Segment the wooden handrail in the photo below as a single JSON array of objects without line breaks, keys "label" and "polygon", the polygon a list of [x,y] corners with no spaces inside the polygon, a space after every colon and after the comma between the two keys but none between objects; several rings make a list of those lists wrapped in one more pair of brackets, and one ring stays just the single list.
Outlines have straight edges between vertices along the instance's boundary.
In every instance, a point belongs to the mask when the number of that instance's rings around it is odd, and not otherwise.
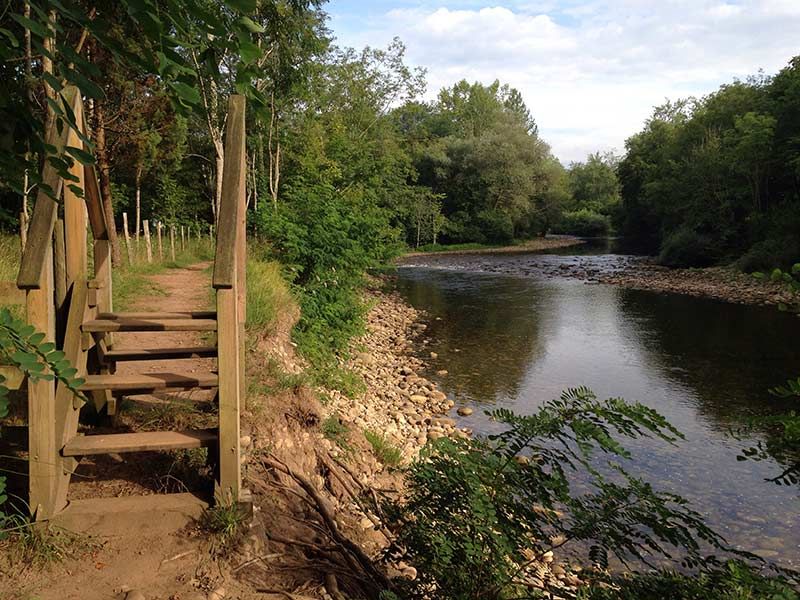
[{"label": "wooden handrail", "polygon": [[[57,212],[57,202],[40,186],[38,191],[28,232],[27,240],[21,261],[16,285],[21,289],[40,289],[40,279],[51,243]],[[50,187],[55,198],[59,198],[62,192],[64,181],[50,161],[45,160],[42,176],[43,183]],[[55,126],[48,133],[47,144],[56,147],[56,151],[60,152],[66,144],[71,130],[69,126],[64,126],[59,134]],[[69,85],[61,94],[74,114],[81,100],[77,87]]]},{"label": "wooden handrail", "polygon": [[218,218],[216,253],[212,284],[215,289],[231,289],[236,279],[237,261],[237,250],[239,243],[238,223],[244,209],[246,163],[245,146],[245,98],[240,95],[232,95],[229,100],[229,107],[225,143],[225,153],[221,201]]}]

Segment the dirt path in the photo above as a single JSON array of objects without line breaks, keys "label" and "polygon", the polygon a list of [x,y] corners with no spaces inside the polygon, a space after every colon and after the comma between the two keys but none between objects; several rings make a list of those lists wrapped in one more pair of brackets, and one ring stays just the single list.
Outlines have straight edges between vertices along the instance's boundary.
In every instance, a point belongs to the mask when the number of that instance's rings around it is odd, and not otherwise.
[{"label": "dirt path", "polygon": [[[8,573],[0,573],[0,598],[14,600],[108,600],[134,597],[149,600],[173,598],[183,600],[206,600],[209,592],[226,584],[211,557],[209,541],[196,531],[164,531],[156,517],[144,525],[121,514],[117,529],[113,535],[67,543],[61,539],[67,559],[50,567],[25,569],[21,574],[22,566],[12,567]],[[151,494],[158,492],[151,471],[163,465],[164,461],[149,454],[134,453],[92,461],[84,459],[70,488],[70,498]],[[201,263],[184,269],[172,269],[150,277],[160,293],[145,295],[131,306],[132,311],[157,311],[208,310],[212,300],[208,264]],[[146,347],[203,345],[202,335],[191,332],[157,332],[120,335],[115,343],[120,347]],[[120,366],[119,372],[171,370],[208,370],[210,358],[163,362],[151,362]],[[227,594],[226,598],[249,598],[248,593]],[[143,596],[130,596],[130,590],[139,590]]]}]

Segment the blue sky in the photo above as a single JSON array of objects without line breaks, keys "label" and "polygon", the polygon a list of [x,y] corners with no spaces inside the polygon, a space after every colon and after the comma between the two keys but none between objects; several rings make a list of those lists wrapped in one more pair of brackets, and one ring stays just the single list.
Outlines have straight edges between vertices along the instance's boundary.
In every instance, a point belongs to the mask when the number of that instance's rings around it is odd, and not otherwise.
[{"label": "blue sky", "polygon": [[408,63],[428,68],[428,98],[434,98],[439,89],[461,79],[488,82],[498,79],[519,89],[537,121],[541,134],[565,165],[596,150],[624,151],[624,140],[639,129],[654,107],[668,98],[702,96],[735,77],[744,78],[762,69],[771,74],[783,67],[792,56],[800,54],[800,0],[520,0],[509,2],[471,0],[458,2],[407,0],[360,2],[353,0],[332,0],[326,5],[332,31],[340,46],[384,46],[396,35],[406,43]]}]

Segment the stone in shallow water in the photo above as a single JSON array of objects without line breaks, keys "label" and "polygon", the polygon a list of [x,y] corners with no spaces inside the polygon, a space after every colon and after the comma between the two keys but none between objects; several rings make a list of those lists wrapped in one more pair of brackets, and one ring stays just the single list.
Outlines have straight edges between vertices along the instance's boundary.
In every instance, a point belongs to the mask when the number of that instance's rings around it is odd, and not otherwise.
[{"label": "stone in shallow water", "polygon": [[459,407],[457,411],[458,414],[462,416],[470,416],[474,412],[472,408],[468,407]]}]

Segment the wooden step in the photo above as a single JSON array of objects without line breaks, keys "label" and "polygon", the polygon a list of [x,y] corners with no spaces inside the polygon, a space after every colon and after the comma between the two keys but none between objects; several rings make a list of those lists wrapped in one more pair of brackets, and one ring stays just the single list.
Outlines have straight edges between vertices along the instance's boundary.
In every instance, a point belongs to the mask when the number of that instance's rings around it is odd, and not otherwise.
[{"label": "wooden step", "polygon": [[218,386],[218,375],[210,372],[186,373],[167,373],[115,374],[88,375],[85,382],[81,387],[81,391],[87,392],[102,390],[137,392],[151,392],[159,390],[174,389],[211,388]]},{"label": "wooden step", "polygon": [[67,443],[62,450],[62,456],[81,456],[101,454],[186,449],[208,447],[216,443],[218,438],[216,429],[212,430],[164,431],[76,436]]},{"label": "wooden step", "polygon": [[139,332],[162,331],[216,331],[218,322],[214,319],[174,318],[122,318],[118,319],[98,319],[85,322],[82,327],[83,332]]},{"label": "wooden step", "polygon": [[97,314],[97,319],[102,320],[121,320],[142,319],[146,320],[157,319],[216,319],[216,311],[179,311],[175,312],[123,312],[101,313]]},{"label": "wooden step", "polygon": [[136,361],[159,360],[201,358],[212,358],[217,356],[217,348],[212,346],[198,346],[196,347],[174,348],[163,348],[141,349],[137,348],[113,350],[105,352],[104,357],[107,361],[113,362]]}]

